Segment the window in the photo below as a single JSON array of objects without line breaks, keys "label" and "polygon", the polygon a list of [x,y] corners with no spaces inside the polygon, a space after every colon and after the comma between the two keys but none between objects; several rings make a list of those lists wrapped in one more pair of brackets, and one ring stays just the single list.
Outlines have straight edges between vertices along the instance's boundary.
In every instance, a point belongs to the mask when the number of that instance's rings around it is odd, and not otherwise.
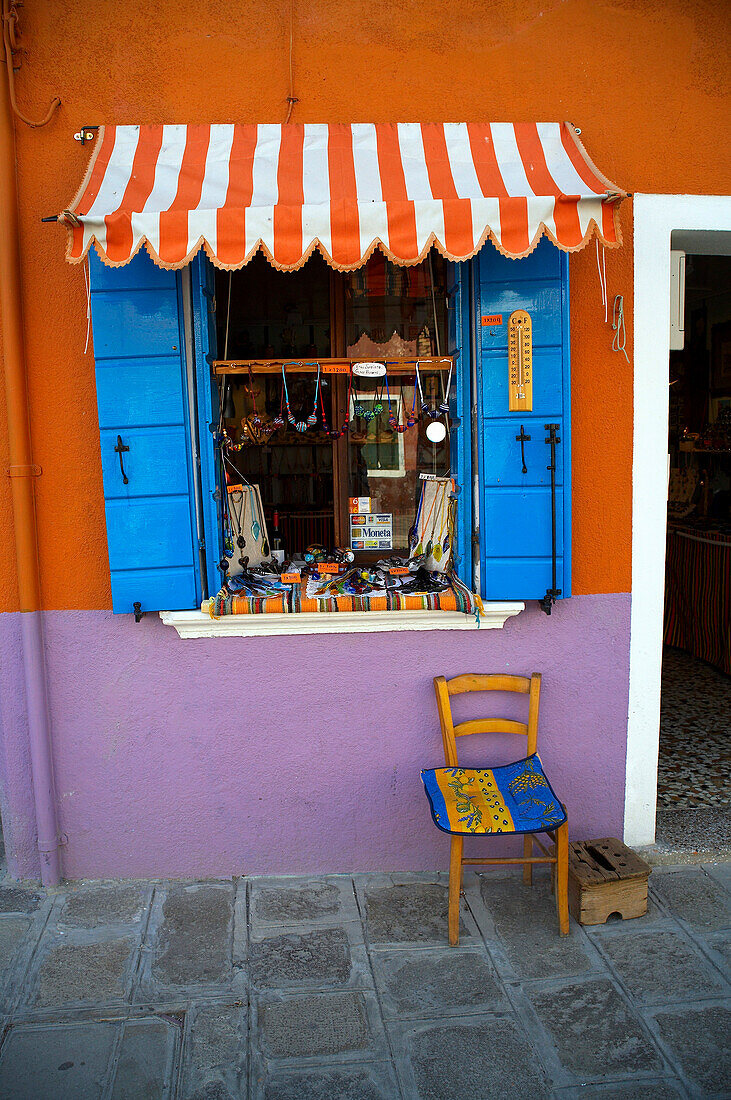
[{"label": "window", "polygon": [[[301,554],[312,542],[352,549],[361,561],[391,553],[406,554],[421,487],[420,470],[442,476],[449,472],[449,441],[430,442],[426,435],[427,417],[400,432],[424,401],[434,412],[447,400],[448,358],[434,367],[446,344],[446,264],[439,255],[411,268],[397,267],[377,252],[362,269],[348,274],[333,272],[317,254],[296,272],[279,273],[260,255],[240,271],[216,273],[217,373],[226,432],[233,444],[226,461],[227,480],[259,485],[269,535],[277,528],[288,555]],[[389,517],[388,538],[367,538],[350,523],[349,499],[368,497],[370,513]],[[385,377],[358,377],[341,358],[388,362]],[[275,431],[268,430],[278,416],[286,422]],[[287,422],[287,405],[294,423]]]},{"label": "window", "polygon": [[[105,267],[93,253],[89,262],[102,465],[114,612],[191,609],[220,587],[222,473],[215,438],[219,425],[219,393],[225,423],[238,444],[244,423],[277,418],[282,406],[282,359],[294,422],[312,415],[320,365],[316,424],[305,433],[288,430],[228,455],[236,472],[259,487],[271,536],[276,510],[284,540],[294,550],[315,541],[347,547],[351,540],[348,498],[369,496],[375,511],[392,517],[392,552],[405,551],[419,491],[419,473],[452,474],[458,489],[455,565],[460,578],[490,601],[542,599],[548,611],[553,598],[571,595],[570,398],[567,256],[544,239],[530,256],[514,261],[487,243],[472,261],[451,265],[434,253],[424,264],[398,269],[376,254],[365,267],[349,274],[333,273],[316,254],[297,273],[279,274],[260,256],[232,275],[217,271],[202,251],[183,272],[158,269],[143,249],[124,267]],[[513,412],[509,399],[509,318],[522,309],[532,318],[532,406]],[[417,358],[424,402],[435,411],[449,390],[449,437],[436,445],[426,437],[427,417],[403,434],[388,424],[387,404],[400,425],[423,396],[415,387]],[[351,387],[342,361],[363,358],[389,362],[387,381],[363,376]],[[326,436],[321,421],[338,430],[353,412],[351,432]],[[364,548],[358,554],[382,556],[387,548]],[[438,361],[453,356],[454,369]]]}]

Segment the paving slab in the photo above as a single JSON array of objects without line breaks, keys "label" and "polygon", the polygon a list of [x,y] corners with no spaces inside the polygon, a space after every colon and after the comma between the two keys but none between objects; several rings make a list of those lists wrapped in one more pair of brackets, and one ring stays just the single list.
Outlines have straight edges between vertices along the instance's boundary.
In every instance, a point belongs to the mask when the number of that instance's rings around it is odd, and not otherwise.
[{"label": "paving slab", "polygon": [[355,985],[372,985],[366,950],[361,943],[350,944],[349,927],[334,926],[299,932],[288,932],[251,942],[249,947],[248,972],[252,987],[256,989],[311,989]]},{"label": "paving slab", "polygon": [[[702,864],[702,869],[712,878],[718,881],[727,891],[731,893],[731,859],[728,858],[722,861],[708,862]],[[727,846],[731,846],[731,836],[728,835],[731,831],[731,811],[727,811],[726,824],[726,838]]]},{"label": "paving slab", "polygon": [[650,888],[675,917],[685,922],[693,929],[701,932],[721,929],[731,924],[731,907],[728,894],[718,882],[701,868],[684,868],[680,870],[655,870],[650,878]]},{"label": "paving slab", "polygon": [[18,951],[31,925],[31,919],[21,916],[5,916],[0,919],[0,981],[2,981],[14,964],[18,956]]},{"label": "paving slab", "polygon": [[472,948],[457,951],[451,948],[433,950],[426,948],[411,950],[402,948],[396,951],[373,951],[371,957],[384,1016],[388,1018],[408,1018],[423,1019],[429,1016],[510,1011],[510,1005],[485,950]]},{"label": "paving slab", "polygon": [[527,994],[541,1023],[552,1039],[562,1066],[581,1080],[601,1079],[608,1076],[653,1075],[663,1072],[663,1062],[655,1046],[612,982],[602,978],[591,980],[548,983],[540,987],[528,987]]},{"label": "paving slab", "polygon": [[355,1066],[325,1065],[309,1069],[291,1070],[286,1071],[276,1070],[261,1080],[254,1082],[253,1100],[396,1100],[399,1094],[392,1067],[385,1063]]},{"label": "paving slab", "polygon": [[0,887],[0,913],[20,913],[29,914],[35,912],[40,906],[43,899],[42,895],[37,891],[20,886],[3,883]]},{"label": "paving slab", "polygon": [[150,893],[149,889],[130,884],[112,884],[78,889],[69,892],[65,900],[58,919],[59,925],[77,928],[92,929],[111,924],[124,924],[139,923],[142,918]]},{"label": "paving slab", "polygon": [[560,1089],[555,1092],[556,1100],[679,1100],[685,1100],[687,1094],[676,1080],[644,1080],[640,1082],[614,1082],[603,1085],[586,1085],[579,1088]]},{"label": "paving slab", "polygon": [[184,887],[172,887],[157,903],[149,934],[152,944],[151,960],[146,967],[139,995],[140,999],[164,995],[168,991],[204,986],[230,986],[233,973],[232,947],[233,931],[234,890],[230,884],[196,884]]},{"label": "paving slab", "polygon": [[[357,887],[362,896],[368,941],[372,944],[416,943],[443,945],[448,944],[448,886],[439,883],[415,882],[394,884],[376,882],[358,883]],[[472,919],[463,906],[460,921],[460,944],[477,939],[477,930]]]},{"label": "paving slab", "polygon": [[257,877],[250,881],[249,908],[252,931],[256,933],[280,925],[292,926],[301,923],[309,925],[318,924],[339,924],[352,921],[359,922],[359,915],[351,878],[347,876],[324,876],[320,877]]},{"label": "paving slab", "polygon": [[181,1100],[245,1100],[247,1093],[247,1013],[244,1007],[228,1004],[224,1005],[196,1005],[189,1014],[185,1072],[180,1094]]},{"label": "paving slab", "polygon": [[270,994],[257,999],[253,1039],[255,1049],[268,1060],[294,1059],[313,1062],[328,1060],[371,1061],[384,1060],[387,1055],[384,1035],[380,1023],[375,995],[367,992],[349,991],[283,995]]},{"label": "paving slab", "polygon": [[[514,976],[527,980],[578,975],[602,965],[591,943],[578,925],[572,921],[569,936],[560,937],[554,898],[550,889],[550,881],[547,876],[536,876],[532,887],[524,884],[521,876],[487,874],[477,875],[481,901],[490,915],[494,930],[502,944]],[[496,954],[496,961],[501,971],[500,956]],[[475,912],[476,919],[480,925],[479,913]]]},{"label": "paving slab", "polygon": [[172,1093],[177,1038],[175,1026],[171,1022],[160,1019],[147,1019],[127,1022],[124,1027],[115,1074],[111,1100],[162,1100]]},{"label": "paving slab", "polygon": [[705,946],[710,953],[712,960],[721,970],[724,975],[728,977],[731,973],[731,933],[725,932],[709,934],[704,937],[704,942]]},{"label": "paving slab", "polygon": [[672,1061],[676,1063],[691,1085],[694,1095],[729,1097],[731,1090],[731,1009],[727,1004],[718,1003],[701,1007],[691,1005],[657,1010],[654,1014],[655,1025]]},{"label": "paving slab", "polygon": [[103,1087],[119,1026],[112,1023],[98,1022],[76,1025],[12,1028],[0,1052],[0,1096],[5,1100],[98,1100],[102,1095]]},{"label": "paving slab", "polygon": [[397,1063],[404,1096],[421,1100],[457,1100],[465,1097],[495,1100],[515,1100],[516,1094],[530,1096],[532,1100],[541,1100],[550,1096],[549,1081],[537,1053],[515,1019],[479,1016],[411,1024],[389,1024],[389,1033],[400,1056]]},{"label": "paving slab", "polygon": [[129,938],[119,938],[81,944],[67,943],[53,944],[38,967],[35,978],[32,1002],[36,1007],[62,1006],[122,1002],[128,994],[133,974],[135,943]]},{"label": "paving slab", "polygon": [[721,977],[683,936],[673,930],[641,930],[631,935],[605,937],[601,942],[601,946],[615,974],[633,998],[646,1003],[677,1002],[692,998],[712,997],[724,993],[727,986]]}]

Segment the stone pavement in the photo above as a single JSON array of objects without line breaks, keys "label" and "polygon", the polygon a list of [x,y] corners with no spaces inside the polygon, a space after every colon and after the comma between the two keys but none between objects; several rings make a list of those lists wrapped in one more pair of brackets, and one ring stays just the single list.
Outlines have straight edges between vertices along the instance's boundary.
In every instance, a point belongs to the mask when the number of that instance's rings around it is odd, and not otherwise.
[{"label": "stone pavement", "polygon": [[446,879],[439,875],[372,875],[244,879],[187,883],[80,883],[49,892],[0,881],[1,1100],[152,1100],[157,1097],[212,1100],[481,1100],[592,1097],[619,1100],[731,1095],[728,982],[731,863],[656,869],[650,877],[652,902],[647,917],[585,930],[572,922],[570,938],[560,940],[547,880],[540,877],[531,892],[517,873],[467,873],[460,948],[446,946]]}]

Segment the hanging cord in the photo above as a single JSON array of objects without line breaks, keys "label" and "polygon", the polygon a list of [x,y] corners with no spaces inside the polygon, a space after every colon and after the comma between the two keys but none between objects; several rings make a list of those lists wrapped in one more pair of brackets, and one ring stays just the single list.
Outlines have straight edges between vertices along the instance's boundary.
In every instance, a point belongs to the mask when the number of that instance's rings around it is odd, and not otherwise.
[{"label": "hanging cord", "polygon": [[225,335],[224,354],[224,359],[228,358],[229,325],[230,321],[231,291],[232,293],[232,271],[229,271],[229,279],[228,292],[227,309]]},{"label": "hanging cord", "polygon": [[430,249],[429,257],[430,287],[433,311],[433,320],[435,332],[435,343],[437,354],[441,356],[439,330],[437,320],[436,305],[435,298],[433,269],[432,252]]},{"label": "hanging cord", "polygon": [[17,31],[18,16],[17,11],[17,0],[2,0],[3,38],[10,101],[13,112],[23,123],[32,128],[39,128],[45,126],[51,119],[55,111],[61,104],[60,98],[56,95],[52,100],[47,112],[43,119],[37,122],[28,118],[18,107],[15,90],[15,76],[13,64],[13,54],[20,49]]},{"label": "hanging cord", "polygon": [[88,257],[83,267],[87,301],[86,317],[87,317],[86,337],[84,351],[85,355],[88,350],[91,331],[91,318],[90,295],[90,284],[88,266]]},{"label": "hanging cord", "polygon": [[453,361],[450,364],[446,388],[444,384],[443,373],[441,370],[439,375],[442,388],[442,401],[439,407],[441,412],[445,414],[445,424],[447,435],[447,441],[451,440],[449,409],[449,393],[451,385]]},{"label": "hanging cord", "polygon": [[629,364],[629,358],[626,351],[626,329],[624,315],[623,295],[616,295],[613,304],[613,311],[612,328],[615,334],[612,341],[612,350],[622,352]]},{"label": "hanging cord", "polygon": [[294,95],[293,58],[293,35],[294,13],[294,0],[290,0],[290,23],[289,46],[289,94],[287,98],[288,107],[285,124],[290,122],[291,117],[294,105],[299,101]]},{"label": "hanging cord", "polygon": [[596,242],[596,249],[597,265],[601,291],[602,301],[605,311],[605,322],[608,322],[608,303],[606,277],[606,271],[605,250],[602,248],[602,260],[600,265],[599,245],[599,241],[597,237]]}]

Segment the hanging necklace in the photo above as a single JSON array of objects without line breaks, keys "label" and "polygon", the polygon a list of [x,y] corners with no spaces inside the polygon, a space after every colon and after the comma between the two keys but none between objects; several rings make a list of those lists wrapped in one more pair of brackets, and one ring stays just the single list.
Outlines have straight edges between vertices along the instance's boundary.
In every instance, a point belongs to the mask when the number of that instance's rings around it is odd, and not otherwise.
[{"label": "hanging necklace", "polygon": [[409,541],[409,549],[411,553],[415,555],[419,538],[418,532],[423,503],[423,492],[419,494],[419,500],[414,524],[410,530],[408,535]]},{"label": "hanging necklace", "polygon": [[[385,381],[388,409],[388,424],[390,428],[400,434],[404,433],[416,424],[416,379],[414,383],[414,391],[412,408],[404,424],[399,424],[397,416],[393,413],[388,382],[388,376],[386,373]],[[403,393],[401,399],[401,405],[403,405]]]},{"label": "hanging necklace", "polygon": [[339,429],[329,429],[325,412],[322,385],[319,392],[320,398],[321,418],[324,432],[329,438],[338,439],[344,434],[348,432],[350,423],[350,406],[352,387],[352,370],[349,374],[348,389],[346,401],[346,409],[345,420]]},{"label": "hanging necklace", "polygon": [[[437,518],[439,516],[441,521],[441,516],[443,508],[446,490],[446,482],[442,482],[440,506],[439,512],[433,507],[432,509],[434,517],[432,523],[430,534],[425,550],[425,556],[428,560],[434,549],[434,540]],[[434,504],[436,504],[438,493],[437,491],[434,498]],[[441,551],[439,556],[438,561],[441,556]]]},{"label": "hanging necklace", "polygon": [[419,368],[419,363],[417,360],[416,367],[416,375],[420,396],[420,406],[422,414],[426,415],[431,419],[436,419],[442,414],[439,407],[435,408],[431,407],[427,402],[424,396]]},{"label": "hanging necklace", "polygon": [[[363,398],[359,396],[357,392],[355,396],[354,413],[356,417],[361,417],[368,422],[372,421],[383,412],[383,407],[382,400],[378,400],[378,389],[377,384],[373,394],[373,404],[372,409],[368,410],[363,405]],[[381,384],[381,392],[383,387]]]},{"label": "hanging necklace", "polygon": [[263,529],[263,516],[260,498],[259,499],[258,487],[250,485],[249,490],[251,494],[252,510],[252,524],[251,531],[255,542],[258,542],[260,534],[263,534],[261,548],[261,552],[264,558],[269,557],[269,544]]},{"label": "hanging necklace", "polygon": [[316,424],[317,420],[317,408],[318,396],[320,389],[320,373],[321,369],[319,361],[318,364],[316,385],[312,411],[306,420],[297,421],[292,413],[290,408],[286,378],[284,365],[282,365],[282,373],[285,401],[285,407],[288,421],[295,429],[298,433],[303,433]]},{"label": "hanging necklace", "polygon": [[[418,536],[418,543],[415,552],[415,556],[429,555],[431,548],[431,541],[427,543],[426,550],[423,545],[423,539],[427,529],[432,513],[434,510],[438,493],[435,491],[433,500],[425,521]],[[419,516],[421,515],[423,498],[426,492],[426,482],[424,492],[420,501]],[[417,530],[418,528],[418,517],[417,515]]]},{"label": "hanging necklace", "polygon": [[274,427],[274,430],[277,430],[285,425],[285,412],[284,408],[285,394],[284,375],[280,395],[280,408],[277,416],[273,419],[272,423]]},{"label": "hanging necklace", "polygon": [[244,570],[249,559],[245,560],[243,556],[243,550],[246,545],[246,540],[244,534],[244,528],[246,513],[246,504],[248,493],[243,489],[237,489],[227,494],[229,498],[230,507],[238,532],[235,540],[240,552],[238,562]]},{"label": "hanging necklace", "polygon": [[[432,556],[436,562],[440,561],[444,552],[444,548],[442,544],[443,518],[444,514],[444,508],[446,496],[446,481],[443,486],[442,491],[439,513],[439,523],[436,540],[432,543]],[[434,540],[435,531],[433,527],[432,532],[432,540]]]}]

